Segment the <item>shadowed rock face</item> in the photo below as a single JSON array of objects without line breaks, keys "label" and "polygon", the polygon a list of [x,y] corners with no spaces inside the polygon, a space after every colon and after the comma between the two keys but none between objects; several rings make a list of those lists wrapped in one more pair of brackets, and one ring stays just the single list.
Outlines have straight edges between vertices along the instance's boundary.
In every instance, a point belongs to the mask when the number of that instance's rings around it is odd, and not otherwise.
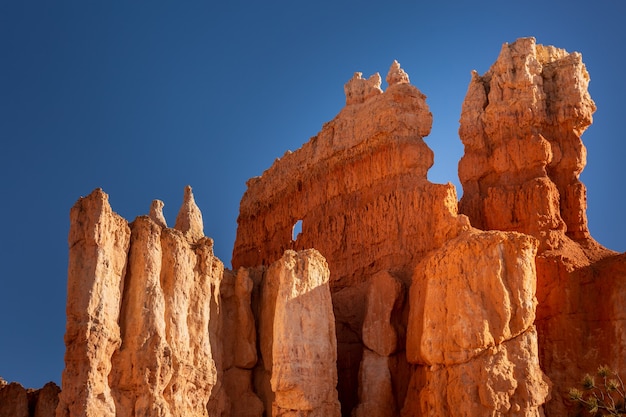
[{"label": "shadowed rock face", "polygon": [[[159,199],[152,203],[149,214],[129,223],[113,212],[102,189],[80,199],[70,212],[66,358],[61,395],[48,385],[36,395],[16,384],[0,383],[0,416],[45,416],[56,406],[56,417],[93,416],[250,417],[271,416],[567,416],[564,392],[584,374],[605,363],[626,374],[626,258],[597,244],[587,231],[585,189],[578,177],[585,164],[585,150],[580,139],[596,107],[587,92],[589,78],[579,54],[537,44],[532,37],[504,45],[495,65],[482,77],[474,72],[463,107],[459,132],[466,150],[458,169],[464,192],[459,204],[454,186],[431,184],[426,178],[434,156],[423,140],[433,121],[424,97],[395,60],[388,73],[384,92],[378,73],[365,80],[359,72],[345,84],[346,107],[300,150],[288,152],[259,177],[251,179],[241,202],[231,272],[213,254],[211,239],[204,236],[202,215],[188,186],[174,228],[168,228]],[[301,222],[302,231],[293,237],[294,225]]]}]

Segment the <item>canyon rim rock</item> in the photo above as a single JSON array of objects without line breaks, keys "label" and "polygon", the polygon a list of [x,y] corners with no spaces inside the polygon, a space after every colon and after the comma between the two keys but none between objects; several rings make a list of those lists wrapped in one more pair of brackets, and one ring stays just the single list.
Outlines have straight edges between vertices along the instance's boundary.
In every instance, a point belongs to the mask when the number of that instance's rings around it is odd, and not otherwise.
[{"label": "canyon rim rock", "polygon": [[[593,240],[587,227],[585,187],[578,178],[587,161],[581,136],[591,122],[595,106],[587,91],[589,78],[580,54],[537,44],[532,37],[504,45],[494,65],[483,76],[473,73],[462,108],[459,133],[466,152],[458,164],[463,196],[459,203],[454,185],[430,183],[426,177],[434,156],[422,138],[431,133],[432,117],[425,98],[396,60],[387,72],[385,91],[379,73],[365,78],[358,72],[345,84],[346,106],[301,148],[276,160],[261,176],[250,179],[241,201],[231,272],[213,254],[213,241],[204,235],[202,214],[188,186],[174,228],[168,228],[161,201],[153,200],[149,213],[129,223],[111,210],[106,193],[99,189],[78,200],[70,214],[66,351],[61,394],[51,386],[38,392],[42,416],[56,405],[56,417],[97,416],[227,417],[294,416],[567,416],[566,391],[602,363],[626,375],[626,255],[610,251]],[[34,394],[15,383],[0,385],[0,415],[29,415]],[[294,227],[301,224],[302,231],[294,237]]]},{"label": "canyon rim rock", "polygon": [[586,163],[586,151],[580,136],[591,123],[595,105],[587,91],[589,76],[579,53],[537,44],[534,38],[525,38],[503,46],[498,59],[485,75],[473,74],[462,109],[459,133],[466,150],[459,164],[459,176],[464,189],[459,208],[478,228],[522,232],[536,237],[540,244],[536,261],[538,306],[536,325],[538,329],[540,364],[555,386],[554,399],[545,406],[547,415],[566,415],[568,388],[577,385],[582,375],[605,363],[624,374],[626,370],[624,360],[623,304],[626,289],[624,257],[602,247],[589,234],[586,215],[586,189],[578,177]]}]

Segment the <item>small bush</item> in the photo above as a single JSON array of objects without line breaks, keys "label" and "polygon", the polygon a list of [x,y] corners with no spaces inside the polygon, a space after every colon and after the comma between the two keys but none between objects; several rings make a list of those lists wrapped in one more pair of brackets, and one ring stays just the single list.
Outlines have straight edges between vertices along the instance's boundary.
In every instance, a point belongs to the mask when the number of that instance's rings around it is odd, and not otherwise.
[{"label": "small bush", "polygon": [[606,365],[598,368],[596,375],[601,382],[596,384],[596,377],[586,374],[581,382],[582,390],[578,388],[570,388],[569,393],[570,399],[583,405],[587,411],[591,416],[626,416],[626,390],[623,382],[620,376]]}]

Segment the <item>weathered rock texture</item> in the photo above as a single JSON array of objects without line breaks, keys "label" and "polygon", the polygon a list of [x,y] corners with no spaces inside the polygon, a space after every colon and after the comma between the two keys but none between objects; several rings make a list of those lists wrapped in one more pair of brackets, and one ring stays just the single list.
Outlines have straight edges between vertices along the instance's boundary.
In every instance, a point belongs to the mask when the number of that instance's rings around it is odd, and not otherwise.
[{"label": "weathered rock texture", "polygon": [[586,162],[586,151],[579,137],[591,123],[595,105],[586,90],[590,79],[579,54],[548,46],[536,45],[534,38],[526,38],[509,45],[505,43],[497,60],[485,75],[480,76],[474,72],[462,110],[460,136],[465,146],[465,153],[459,164],[459,174],[464,190],[459,209],[469,216],[474,226],[484,229],[515,230],[530,234],[540,239],[542,249],[559,248],[564,234],[576,240],[589,238],[586,216],[586,201],[585,188],[578,178]]},{"label": "weathered rock texture", "polygon": [[[390,68],[385,92],[378,73],[365,80],[359,72],[345,84],[346,107],[302,148],[277,160],[261,177],[250,179],[241,203],[232,262],[235,271],[227,271],[212,252],[212,241],[203,235],[203,218],[188,186],[174,228],[167,228],[162,202],[154,200],[149,213],[130,224],[112,211],[101,189],[78,201],[71,212],[65,371],[56,416],[259,417],[263,415],[282,416],[567,416],[564,394],[584,374],[605,363],[626,375],[626,256],[603,248],[591,238],[587,227],[585,187],[578,178],[585,164],[585,149],[580,139],[596,108],[587,91],[589,78],[579,54],[539,45],[529,37],[504,46],[494,66],[483,76],[474,73],[463,105],[459,133],[466,150],[458,169],[464,192],[459,204],[454,186],[431,184],[426,178],[434,156],[422,138],[430,133],[432,117],[423,95],[395,61]],[[46,416],[56,397],[53,387],[34,395],[16,384],[0,384],[0,416]],[[302,231],[293,238],[294,225],[302,221]]]},{"label": "weathered rock texture", "polygon": [[252,312],[251,300],[254,283],[249,271],[241,267],[236,274],[226,269],[221,283],[218,296],[214,299],[215,305],[216,326],[210,329],[218,375],[218,379],[215,392],[209,405],[209,416],[228,416],[259,417],[263,414],[264,406],[260,399],[255,393],[252,385],[253,381],[253,370],[258,361],[255,319]]},{"label": "weathered rock texture", "polygon": [[[396,76],[401,70],[396,62],[392,67],[388,78],[392,82],[384,93],[380,88],[380,77],[376,75],[365,81],[358,72],[346,85],[347,106],[314,137],[295,153],[288,152],[261,176],[248,181],[248,187],[241,201],[237,234],[233,255],[233,267],[267,265],[280,258],[286,249],[304,249],[314,247],[327,259],[331,272],[331,289],[336,290],[357,285],[378,271],[387,269],[404,279],[408,279],[419,255],[435,248],[468,227],[467,218],[457,216],[457,198],[453,185],[436,185],[427,181],[427,172],[433,163],[433,154],[422,139],[431,131],[432,119],[424,95],[405,78]],[[302,220],[302,231],[296,241],[292,241],[292,229],[298,220]],[[383,216],[394,221],[383,221]]]},{"label": "weathered rock texture", "polygon": [[[406,74],[395,61],[387,75],[388,87],[384,93],[380,88],[380,77],[376,74],[365,81],[358,72],[345,86],[347,106],[315,136],[294,153],[288,152],[259,177],[251,179],[241,202],[237,233],[232,262],[235,268],[269,265],[281,257],[285,250],[315,248],[326,258],[331,273],[330,280],[337,331],[340,400],[345,415],[358,404],[358,376],[363,348],[362,335],[369,278],[382,271],[387,271],[405,284],[409,283],[413,269],[423,254],[438,247],[470,226],[466,216],[457,216],[457,198],[454,186],[433,184],[427,181],[427,172],[433,163],[433,154],[422,139],[430,132],[432,120],[424,95],[410,83]],[[392,352],[397,348],[382,345],[394,343],[384,338],[394,334],[389,324],[377,325],[371,317],[366,324],[366,339]],[[302,233],[292,241],[292,229],[297,220],[302,220]],[[382,313],[388,317],[393,306],[388,306]],[[374,329],[385,333],[378,335],[367,333]],[[403,339],[395,342],[403,351]]]},{"label": "weathered rock texture", "polygon": [[595,106],[587,91],[589,77],[580,55],[549,46],[537,45],[533,37],[503,45],[499,58],[484,76],[474,73],[463,106],[459,134],[465,146],[465,153],[459,164],[459,174],[464,190],[459,210],[469,216],[473,225],[485,229],[517,231],[536,237],[540,242],[537,260],[537,328],[539,335],[540,364],[555,385],[554,399],[547,404],[547,415],[566,415],[564,398],[568,388],[577,384],[582,375],[605,363],[625,373],[623,304],[626,290],[625,258],[602,247],[589,236],[586,215],[586,190],[578,178],[586,163],[586,151],[579,137],[591,123]]},{"label": "weathered rock texture", "polygon": [[[549,382],[539,367],[536,332],[534,326],[536,301],[535,294],[536,277],[535,270],[536,238],[512,232],[484,232],[472,231],[458,237],[424,259],[416,269],[411,289],[407,341],[407,357],[410,363],[428,366],[414,374],[414,378],[426,378],[423,386],[413,386],[406,399],[404,415],[461,416],[508,415],[540,416],[540,407],[549,395]],[[464,381],[460,386],[454,381]]]},{"label": "weathered rock texture", "polygon": [[283,257],[268,268],[264,280],[264,290],[275,298],[271,304],[273,308],[273,319],[270,327],[261,329],[267,332],[271,331],[271,354],[269,347],[264,352],[264,362],[271,365],[271,376],[270,383],[273,394],[271,416],[306,416],[331,417],[340,415],[340,407],[336,390],[337,380],[336,358],[337,352],[334,319],[329,285],[329,271],[325,260],[315,249],[300,252],[286,251]]},{"label": "weathered rock texture", "polygon": [[210,303],[222,277],[223,265],[213,254],[211,240],[203,236],[201,215],[193,200],[191,189],[187,187],[182,208],[177,220],[180,230],[164,228],[165,222],[160,211],[163,204],[153,204],[150,216],[138,217],[131,225],[112,211],[106,194],[99,189],[76,203],[71,212],[70,244],[65,367],[57,416],[207,416],[207,405],[217,375],[209,339]]}]

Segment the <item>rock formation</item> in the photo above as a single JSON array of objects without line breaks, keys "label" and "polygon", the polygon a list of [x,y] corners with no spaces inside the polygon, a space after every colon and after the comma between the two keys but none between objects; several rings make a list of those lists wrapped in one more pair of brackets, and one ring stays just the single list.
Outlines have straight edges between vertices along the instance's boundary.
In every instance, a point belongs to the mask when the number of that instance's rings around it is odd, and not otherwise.
[{"label": "rock formation", "polygon": [[81,199],[75,204],[70,213],[68,284],[66,313],[67,319],[65,339],[66,349],[61,396],[57,416],[115,416],[115,403],[108,381],[113,353],[120,347],[120,328],[118,322],[127,256],[130,239],[130,229],[126,221],[112,211],[108,203],[108,196],[98,188],[90,196]]},{"label": "rock formation", "polygon": [[8,383],[0,377],[0,417],[54,417],[59,400],[60,389],[55,383],[51,382],[47,383],[43,388],[37,390],[25,388],[17,382]]},{"label": "rock formation", "polygon": [[[534,325],[536,303],[535,292],[536,278],[534,261],[538,242],[530,236],[511,232],[486,232],[470,231],[448,242],[442,248],[423,259],[416,269],[411,288],[407,341],[407,361],[426,367],[416,371],[413,377],[426,379],[424,385],[413,383],[405,404],[404,415],[444,415],[457,416],[512,415],[539,416],[541,406],[549,395],[550,383],[538,365],[537,336]],[[462,387],[453,381],[463,381]]]},{"label": "rock formation", "polygon": [[176,221],[181,230],[164,228],[165,221],[159,213],[163,204],[153,204],[150,216],[138,217],[131,225],[112,211],[106,194],[99,189],[76,203],[71,212],[70,245],[65,368],[57,416],[207,416],[207,405],[217,376],[208,333],[212,298],[223,275],[223,264],[213,256],[211,239],[201,236],[202,226],[201,215],[193,199],[191,189],[187,187],[182,208]]},{"label": "rock formation", "polygon": [[605,363],[625,374],[623,303],[626,292],[624,256],[601,247],[589,234],[586,216],[586,190],[578,178],[586,163],[586,151],[580,137],[591,122],[595,106],[587,91],[589,76],[579,54],[548,46],[537,45],[533,37],[503,45],[499,58],[484,76],[474,73],[463,106],[459,133],[465,147],[465,153],[459,164],[459,175],[464,190],[459,210],[468,215],[473,225],[485,229],[516,231],[532,235],[539,240],[539,251],[536,259],[538,304],[536,325],[539,335],[540,363],[554,384],[556,391],[546,410],[548,415],[565,415],[567,390],[578,383],[582,375]]},{"label": "rock formation", "polygon": [[[409,82],[408,78],[397,62],[392,65],[387,79],[390,86],[382,93],[378,74],[365,81],[358,72],[345,86],[346,106],[333,120],[325,124],[321,132],[295,152],[287,153],[259,177],[249,180],[247,189],[242,199],[232,263],[235,268],[268,265],[281,257],[285,250],[315,248],[326,258],[331,273],[330,280],[337,333],[340,401],[345,415],[358,404],[358,377],[363,351],[362,332],[369,279],[384,270],[393,275],[404,285],[409,285],[413,269],[423,254],[436,248],[470,227],[466,216],[457,216],[457,198],[454,186],[433,184],[427,181],[427,172],[433,163],[433,154],[422,139],[431,131],[432,117],[422,93]],[[302,220],[302,231],[296,240],[292,241],[292,229],[298,220]],[[382,339],[383,335],[370,334],[370,339]],[[389,325],[379,327],[388,335]],[[398,340],[399,350],[403,351],[403,340]],[[404,398],[397,398],[400,407]]]},{"label": "rock formation", "polygon": [[[459,133],[466,151],[458,166],[464,195],[459,203],[454,186],[429,183],[426,176],[434,157],[423,139],[431,131],[432,117],[424,97],[395,60],[389,69],[385,91],[379,73],[365,79],[358,73],[344,85],[347,106],[300,149],[276,160],[260,177],[250,179],[240,207],[231,272],[213,254],[211,239],[204,236],[202,215],[188,186],[174,227],[168,229],[161,200],[153,201],[148,216],[139,216],[130,224],[112,211],[106,194],[99,189],[76,203],[70,214],[66,363],[55,416],[259,417],[264,416],[567,416],[566,390],[603,363],[626,375],[626,256],[602,247],[591,238],[587,225],[585,188],[578,178],[586,162],[581,136],[591,122],[595,106],[587,91],[589,77],[579,54],[537,44],[532,37],[505,44],[495,64],[482,77],[474,72],[463,105]],[[0,383],[0,416],[43,416],[56,405],[57,393],[52,386],[33,394],[14,383]],[[301,223],[302,231],[293,237],[294,226]]]},{"label": "rock formation", "polygon": [[281,416],[340,417],[340,408],[336,389],[337,381],[336,357],[337,353],[334,319],[329,284],[329,271],[325,260],[315,249],[300,252],[286,251],[283,257],[269,267],[264,278],[264,290],[276,298],[270,303],[273,307],[271,327],[262,328],[261,332],[271,332],[271,346],[264,350],[263,359],[270,369],[270,383],[273,394],[271,416]]}]

